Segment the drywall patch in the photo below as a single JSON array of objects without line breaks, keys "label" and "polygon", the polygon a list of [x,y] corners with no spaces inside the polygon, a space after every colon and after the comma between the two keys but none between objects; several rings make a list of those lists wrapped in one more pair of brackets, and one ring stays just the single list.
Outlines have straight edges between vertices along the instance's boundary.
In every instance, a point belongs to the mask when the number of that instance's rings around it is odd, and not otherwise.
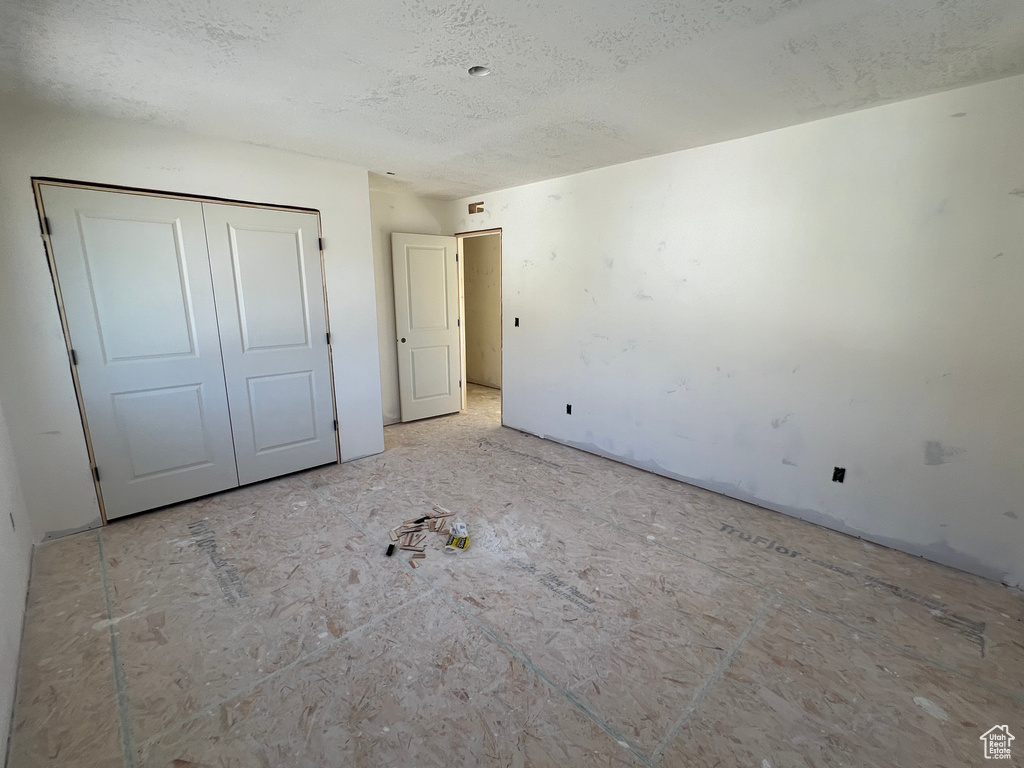
[{"label": "drywall patch", "polygon": [[930,466],[937,466],[955,461],[966,452],[964,448],[950,447],[945,446],[939,441],[933,441],[925,442],[924,455],[924,464]]},{"label": "drywall patch", "polygon": [[52,531],[46,533],[43,538],[43,542],[68,536],[90,530],[102,527],[102,518],[96,518],[95,520],[85,525],[77,527]]}]

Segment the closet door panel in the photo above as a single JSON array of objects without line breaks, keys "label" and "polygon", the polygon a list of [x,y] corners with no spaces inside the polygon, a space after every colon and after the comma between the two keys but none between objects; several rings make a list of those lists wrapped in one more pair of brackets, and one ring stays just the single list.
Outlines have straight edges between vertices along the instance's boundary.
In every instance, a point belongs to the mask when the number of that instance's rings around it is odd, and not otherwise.
[{"label": "closet door panel", "polygon": [[230,488],[238,485],[201,203],[42,184],[42,197],[51,232],[50,239],[71,340],[107,519],[111,519]]},{"label": "closet door panel", "polygon": [[244,484],[337,460],[323,287],[317,215],[228,205],[203,204],[220,329],[239,480]]}]

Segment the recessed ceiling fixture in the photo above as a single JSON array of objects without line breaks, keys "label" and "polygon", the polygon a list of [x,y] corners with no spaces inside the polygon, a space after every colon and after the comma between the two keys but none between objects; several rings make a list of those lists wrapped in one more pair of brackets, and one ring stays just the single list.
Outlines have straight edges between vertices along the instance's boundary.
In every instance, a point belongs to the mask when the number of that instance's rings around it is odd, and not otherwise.
[{"label": "recessed ceiling fixture", "polygon": [[491,72],[489,68],[485,66],[481,66],[477,65],[479,66],[474,66],[469,69],[468,72],[471,76],[478,77],[483,77],[488,76]]}]

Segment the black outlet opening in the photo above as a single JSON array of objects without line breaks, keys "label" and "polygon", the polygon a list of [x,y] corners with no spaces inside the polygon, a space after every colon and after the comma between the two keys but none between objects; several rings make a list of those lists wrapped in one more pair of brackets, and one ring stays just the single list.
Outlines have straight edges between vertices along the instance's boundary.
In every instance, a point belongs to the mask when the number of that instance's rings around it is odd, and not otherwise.
[{"label": "black outlet opening", "polygon": [[572,411],[572,405],[567,403],[566,407],[566,411],[567,415],[571,415]]},{"label": "black outlet opening", "polygon": [[832,482],[844,483],[846,469],[841,467],[835,467],[832,478]]},{"label": "black outlet opening", "polygon": [[518,317],[515,317],[514,320],[514,325],[515,327],[519,327],[520,325],[520,321]]}]

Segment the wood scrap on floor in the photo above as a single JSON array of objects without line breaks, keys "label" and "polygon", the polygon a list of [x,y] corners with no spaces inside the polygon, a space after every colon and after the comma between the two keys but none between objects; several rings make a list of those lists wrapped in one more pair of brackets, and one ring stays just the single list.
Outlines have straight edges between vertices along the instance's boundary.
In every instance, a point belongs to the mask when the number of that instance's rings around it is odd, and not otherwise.
[{"label": "wood scrap on floor", "polygon": [[428,532],[433,532],[447,538],[451,531],[450,526],[451,519],[455,516],[454,512],[435,504],[431,511],[420,517],[405,520],[389,530],[389,537],[392,543],[388,548],[387,555],[391,556],[397,546],[399,550],[413,552],[408,564],[415,569],[419,567],[417,560],[426,559],[425,544]]}]

